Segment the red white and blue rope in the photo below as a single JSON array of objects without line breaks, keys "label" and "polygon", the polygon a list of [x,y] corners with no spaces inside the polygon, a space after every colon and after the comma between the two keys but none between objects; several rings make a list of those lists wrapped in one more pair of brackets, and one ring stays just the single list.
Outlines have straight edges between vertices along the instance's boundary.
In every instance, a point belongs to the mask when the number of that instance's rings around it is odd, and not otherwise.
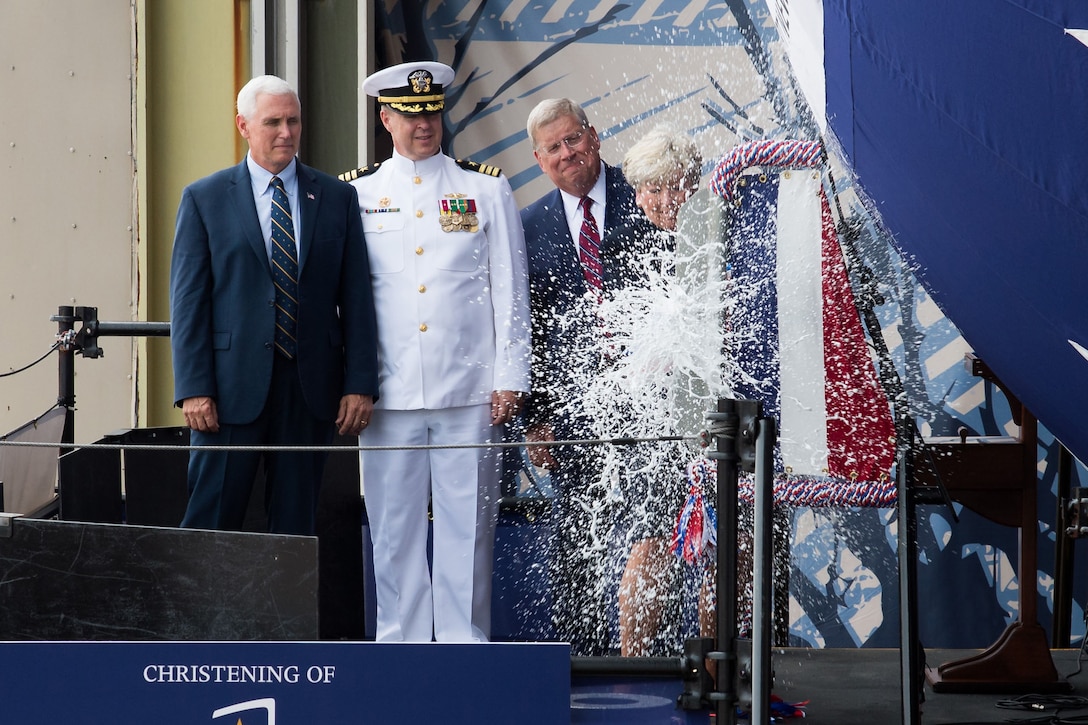
[{"label": "red white and blue rope", "polygon": [[745,143],[736,146],[721,158],[711,175],[709,186],[710,190],[728,202],[733,198],[739,178],[746,169],[755,166],[770,166],[781,169],[792,168],[813,168],[819,166],[823,159],[823,149],[821,141],[783,140],[770,139]]},{"label": "red white and blue rope", "polygon": [[[775,475],[773,486],[773,501],[775,505],[818,507],[894,507],[897,500],[897,489],[894,481],[890,479],[882,481],[854,481],[833,477],[793,476],[789,474]],[[717,518],[713,505],[707,498],[708,492],[713,490],[717,474],[716,463],[712,459],[700,458],[687,465],[689,493],[678,515],[673,535],[672,550],[678,557],[689,563],[697,563],[716,543]],[[754,482],[752,476],[740,476],[738,482],[738,500],[750,503],[754,501]]]}]

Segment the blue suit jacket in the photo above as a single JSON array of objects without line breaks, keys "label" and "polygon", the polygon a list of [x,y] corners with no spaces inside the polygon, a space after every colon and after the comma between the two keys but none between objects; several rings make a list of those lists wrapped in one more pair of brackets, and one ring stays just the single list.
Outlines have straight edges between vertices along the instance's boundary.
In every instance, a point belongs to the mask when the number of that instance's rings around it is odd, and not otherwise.
[{"label": "blue suit jacket", "polygon": [[[258,417],[268,397],[274,356],[275,292],[245,159],[239,164],[196,181],[184,190],[178,211],[170,277],[171,331],[176,403],[190,397],[208,395],[215,399],[222,424],[247,424]],[[317,418],[335,420],[341,396],[350,393],[378,395],[376,326],[368,261],[355,189],[346,183],[296,162],[301,224],[297,363],[306,403]]]},{"label": "blue suit jacket", "polygon": [[[527,425],[548,423],[557,427],[560,437],[574,434],[574,421],[555,420],[554,409],[557,396],[565,395],[577,387],[566,351],[579,344],[579,335],[593,334],[591,319],[579,320],[576,312],[588,289],[565,216],[561,193],[556,189],[524,209],[521,213],[529,262],[533,344],[532,395],[526,408]],[[606,214],[601,235],[603,241],[614,228],[627,223],[633,215],[641,214],[635,203],[633,190],[623,177],[621,169],[606,165]],[[606,275],[604,282],[607,287],[610,281]],[[609,253],[602,246],[602,256]]]}]

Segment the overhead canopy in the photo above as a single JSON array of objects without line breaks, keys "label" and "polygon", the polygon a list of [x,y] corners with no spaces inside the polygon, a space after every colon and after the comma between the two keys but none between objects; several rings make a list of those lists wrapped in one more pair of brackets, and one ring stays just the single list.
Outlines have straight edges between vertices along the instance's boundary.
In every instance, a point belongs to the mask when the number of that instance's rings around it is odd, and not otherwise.
[{"label": "overhead canopy", "polygon": [[917,0],[907,3],[880,0],[824,0],[822,16],[827,119],[860,183],[904,254],[918,265],[918,277],[979,356],[1043,424],[1081,460],[1088,460],[1088,205],[1088,45],[1088,4],[1081,0]]}]

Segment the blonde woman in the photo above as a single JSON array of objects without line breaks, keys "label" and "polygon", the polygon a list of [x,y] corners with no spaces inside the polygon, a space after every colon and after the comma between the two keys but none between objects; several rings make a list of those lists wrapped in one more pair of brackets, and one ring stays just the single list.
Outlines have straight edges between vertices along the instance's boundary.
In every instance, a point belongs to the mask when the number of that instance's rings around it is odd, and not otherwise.
[{"label": "blonde woman", "polygon": [[[621,480],[622,498],[625,503],[628,551],[618,594],[620,650],[622,656],[674,655],[679,648],[679,637],[662,637],[679,624],[668,612],[677,612],[679,592],[674,583],[677,574],[675,558],[669,549],[678,502],[683,501],[685,490],[683,478],[684,454],[677,446],[649,443],[634,447]],[[703,160],[694,141],[686,134],[667,126],[656,126],[629,149],[622,164],[624,175],[635,191],[635,200],[642,213],[631,217],[628,222],[607,235],[601,246],[606,279],[615,280],[620,288],[648,284],[651,276],[670,272],[670,255],[674,249],[678,210],[699,187]],[[632,399],[630,414],[635,417],[647,407]]]}]

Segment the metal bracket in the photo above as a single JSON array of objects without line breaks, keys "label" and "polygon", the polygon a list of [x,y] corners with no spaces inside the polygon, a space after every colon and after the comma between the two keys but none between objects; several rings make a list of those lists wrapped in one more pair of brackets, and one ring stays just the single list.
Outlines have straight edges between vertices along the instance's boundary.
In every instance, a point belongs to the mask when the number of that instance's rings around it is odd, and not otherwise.
[{"label": "metal bracket", "polygon": [[21,514],[4,513],[0,513],[0,538],[12,538],[14,531],[14,520],[21,517]]},{"label": "metal bracket", "polygon": [[[732,447],[726,446],[736,457],[738,470],[751,473],[755,471],[756,451],[757,420],[762,416],[762,402],[753,400],[732,400],[734,413],[725,413],[713,411],[706,413],[707,420],[711,421],[708,433],[713,437],[734,438]],[[716,449],[705,454],[712,459],[720,459],[724,455]],[[730,419],[735,416],[737,429],[729,431]]]},{"label": "metal bracket", "polygon": [[1088,496],[1088,488],[1073,487],[1070,492],[1070,497],[1067,503],[1067,515],[1069,524],[1065,529],[1064,534],[1073,539],[1085,537],[1088,533]]},{"label": "metal bracket", "polygon": [[705,662],[714,647],[714,640],[710,638],[693,638],[685,640],[684,644],[683,665],[683,676],[684,692],[678,697],[677,706],[684,710],[700,710],[708,704],[714,692],[714,681],[707,668]]},{"label": "metal bracket", "polygon": [[[96,359],[103,356],[103,351],[98,344],[98,311],[96,307],[86,306],[78,306],[73,308],[65,308],[72,310],[71,314],[60,314],[50,317],[51,321],[63,323],[72,327],[63,331],[57,335],[65,350],[77,352],[86,358]],[[83,322],[82,326],[78,331],[74,330],[74,322]]]}]

